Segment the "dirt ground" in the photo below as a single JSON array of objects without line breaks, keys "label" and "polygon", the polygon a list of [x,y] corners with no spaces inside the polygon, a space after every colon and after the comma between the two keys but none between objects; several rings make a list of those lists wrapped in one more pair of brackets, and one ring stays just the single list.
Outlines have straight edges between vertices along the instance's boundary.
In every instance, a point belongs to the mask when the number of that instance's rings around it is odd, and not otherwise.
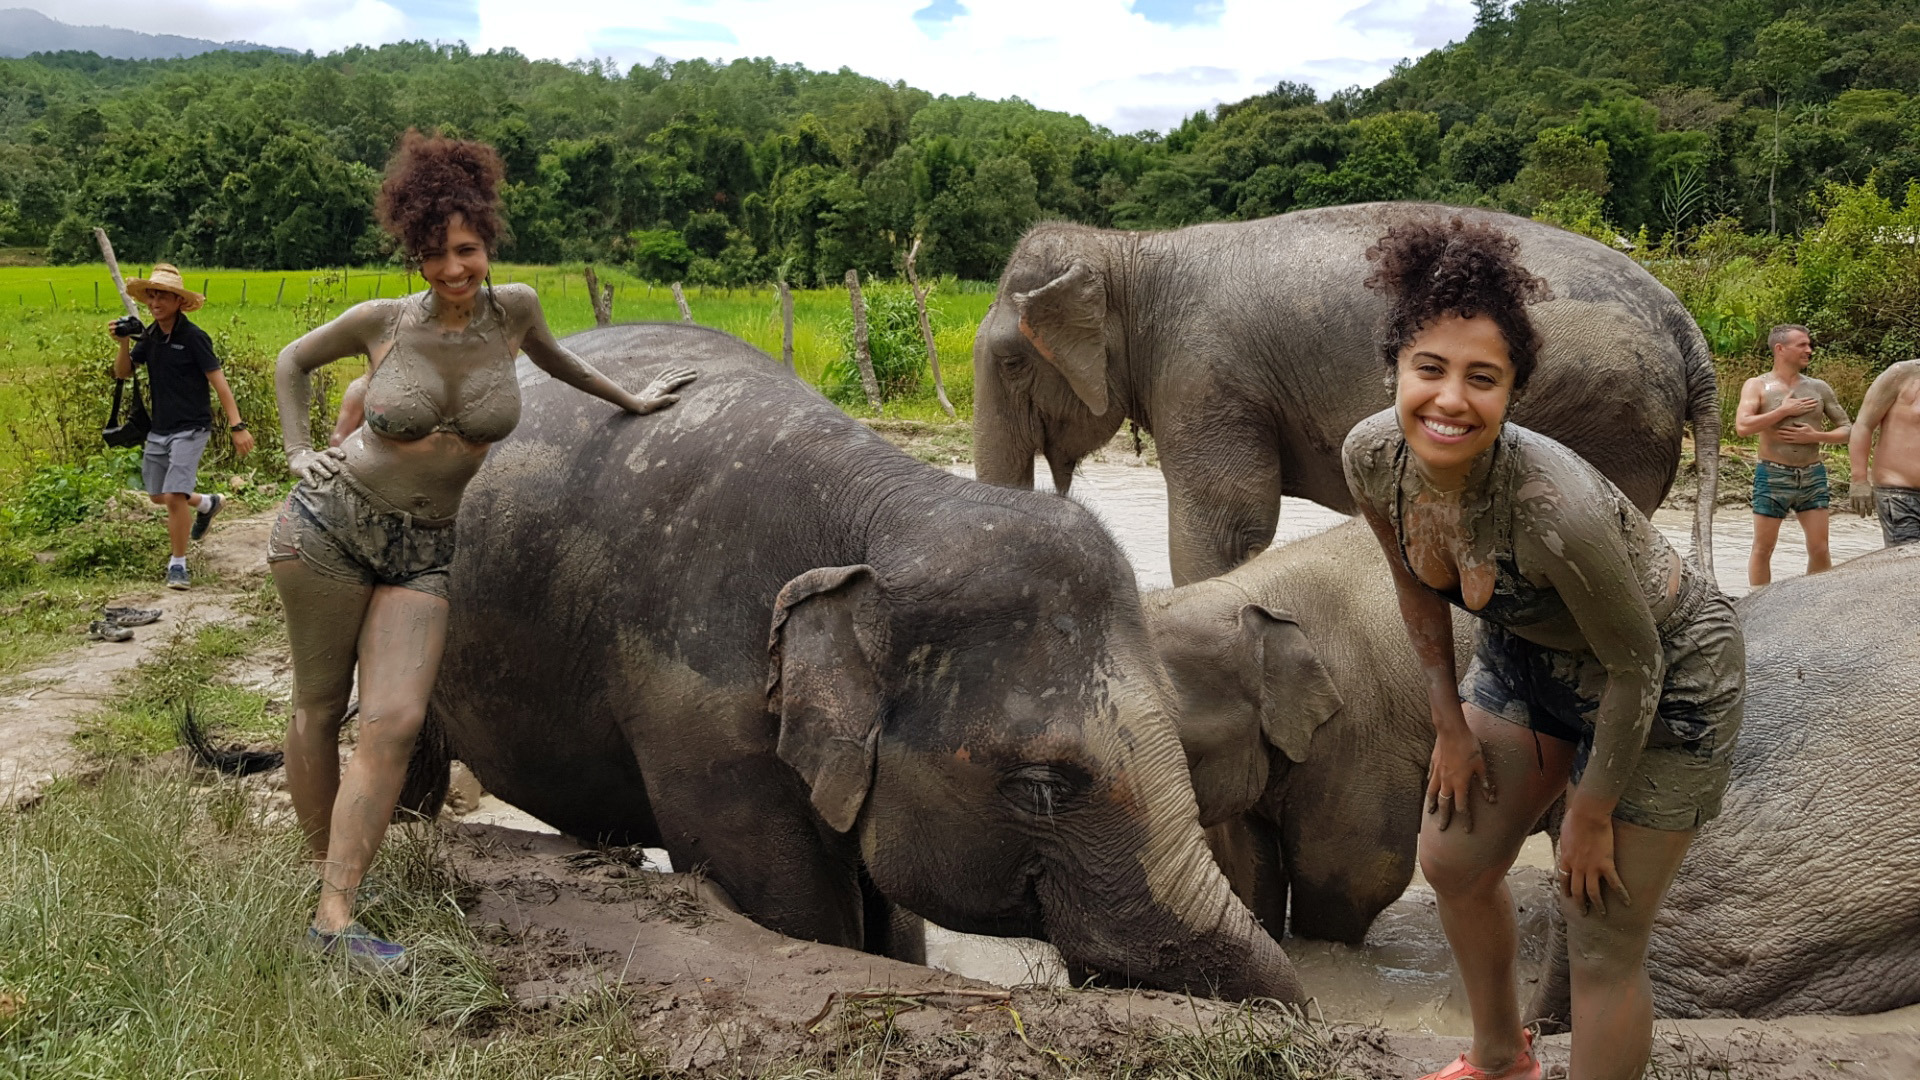
[{"label": "dirt ground", "polygon": [[[752,1075],[771,1063],[801,1061],[897,1077],[1106,1076],[1131,1068],[1181,1076],[1181,1065],[1222,1046],[1246,1047],[1249,1033],[1268,1041],[1291,1039],[1341,1061],[1341,1076],[1411,1078],[1446,1064],[1467,1045],[1461,1038],[1343,1023],[1339,1016],[1303,1026],[1274,1006],[1223,1004],[1169,993],[998,987],[937,970],[782,937],[734,913],[718,890],[694,876],[640,870],[637,851],[590,851],[562,837],[458,820],[448,816],[457,865],[469,881],[468,918],[526,1023],[563,1023],[569,1005],[596,994],[614,993],[675,1072],[699,1076]],[[141,589],[115,601],[162,608],[167,615],[127,644],[85,643],[11,682],[0,700],[0,789],[15,807],[30,803],[51,775],[83,776],[89,766],[71,744],[76,720],[110,693],[115,678],[191,622],[235,619],[241,592],[259,583],[268,515],[221,522],[200,553],[220,581],[185,594]],[[1789,1080],[1802,1077],[1912,1078],[1920,1075],[1920,1006],[1878,1016],[1660,1023],[1654,1076]],[[286,686],[286,658],[265,653],[242,663],[244,679],[270,687]],[[1550,1075],[1564,1075],[1569,1039],[1560,1035],[1541,1042]],[[455,809],[471,809],[478,792],[463,792]]]}]

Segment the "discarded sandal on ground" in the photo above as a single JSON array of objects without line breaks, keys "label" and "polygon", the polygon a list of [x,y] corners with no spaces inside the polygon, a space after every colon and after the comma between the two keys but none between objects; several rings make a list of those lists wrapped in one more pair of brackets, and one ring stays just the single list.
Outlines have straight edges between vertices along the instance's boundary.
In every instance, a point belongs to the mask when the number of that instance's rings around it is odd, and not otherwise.
[{"label": "discarded sandal on ground", "polygon": [[132,640],[134,636],[132,630],[115,624],[107,619],[92,621],[88,628],[88,635],[95,640],[111,642],[124,642]]},{"label": "discarded sandal on ground", "polygon": [[1463,1052],[1454,1063],[1441,1070],[1424,1076],[1420,1080],[1542,1080],[1543,1070],[1537,1058],[1532,1054],[1533,1032],[1529,1029],[1523,1029],[1524,1048],[1518,1058],[1505,1069],[1497,1072],[1480,1068],[1471,1064]]},{"label": "discarded sandal on ground", "polygon": [[164,613],[159,609],[143,609],[120,606],[111,606],[104,609],[103,614],[105,621],[121,627],[135,627],[150,624],[159,620]]},{"label": "discarded sandal on ground", "polygon": [[406,947],[376,937],[355,920],[339,932],[325,932],[309,925],[307,936],[308,945],[323,955],[341,957],[354,969],[373,974],[392,974],[404,972],[410,966]]}]

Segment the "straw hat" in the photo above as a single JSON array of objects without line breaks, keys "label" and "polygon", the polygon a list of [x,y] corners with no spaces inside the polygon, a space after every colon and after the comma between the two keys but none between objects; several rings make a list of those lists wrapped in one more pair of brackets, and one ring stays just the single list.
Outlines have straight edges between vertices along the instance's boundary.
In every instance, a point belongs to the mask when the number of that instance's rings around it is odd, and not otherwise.
[{"label": "straw hat", "polygon": [[161,263],[155,265],[149,277],[129,279],[126,283],[127,294],[136,301],[147,302],[154,291],[173,292],[181,298],[181,310],[188,313],[197,310],[203,305],[205,297],[186,288],[179,270],[171,264]]}]

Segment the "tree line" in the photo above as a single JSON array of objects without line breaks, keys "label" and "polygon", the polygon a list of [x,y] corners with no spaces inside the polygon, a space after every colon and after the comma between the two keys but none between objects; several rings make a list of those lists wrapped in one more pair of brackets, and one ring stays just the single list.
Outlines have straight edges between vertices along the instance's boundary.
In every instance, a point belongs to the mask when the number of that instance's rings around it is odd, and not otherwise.
[{"label": "tree line", "polygon": [[1429,199],[1507,209],[1603,233],[1683,240],[1704,228],[1792,236],[1818,225],[1828,185],[1870,186],[1899,209],[1920,166],[1920,0],[1517,0],[1483,0],[1467,38],[1400,65],[1382,83],[1321,98],[1299,83],[1194,115],[1169,133],[1121,133],[1017,99],[935,96],[902,84],[759,59],[614,67],[413,43],[311,55],[216,52],[178,61],[123,61],[67,52],[0,61],[0,244],[44,248],[56,262],[93,259],[92,225],[106,225],[124,258],[259,269],[378,263],[394,256],[372,213],[379,169],[408,125],[488,140],[507,163],[508,258],[526,262],[613,261],[657,281],[833,283],[848,269],[891,275],[915,236],[924,273],[992,279],[1023,229],[1046,217],[1135,230],[1258,217],[1301,208],[1380,199]]}]

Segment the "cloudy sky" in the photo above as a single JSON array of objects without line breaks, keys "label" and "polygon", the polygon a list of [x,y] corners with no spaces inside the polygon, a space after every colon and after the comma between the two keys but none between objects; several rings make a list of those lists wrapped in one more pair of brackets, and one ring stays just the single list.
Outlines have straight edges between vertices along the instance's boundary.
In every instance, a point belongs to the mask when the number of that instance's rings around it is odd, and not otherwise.
[{"label": "cloudy sky", "polygon": [[1283,78],[1308,82],[1324,95],[1349,85],[1376,82],[1398,60],[1463,37],[1473,21],[1472,0],[731,0],[330,0],[175,0],[163,5],[122,0],[0,0],[34,8],[62,21],[315,50],[419,38],[465,42],[477,49],[512,47],[537,58],[608,58],[623,65],[655,58],[768,56],[818,69],[842,68],[940,93],[1023,97],[1043,107],[1080,113],[1115,130],[1164,129],[1195,110],[1261,92]]}]

